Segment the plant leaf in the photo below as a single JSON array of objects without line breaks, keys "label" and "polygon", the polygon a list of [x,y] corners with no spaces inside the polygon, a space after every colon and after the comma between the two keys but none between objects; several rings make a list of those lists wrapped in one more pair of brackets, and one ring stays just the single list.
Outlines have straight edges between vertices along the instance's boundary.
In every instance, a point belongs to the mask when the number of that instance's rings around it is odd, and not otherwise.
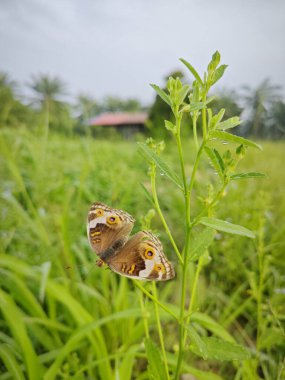
[{"label": "plant leaf", "polygon": [[200,85],[203,86],[203,82],[197,71],[195,69],[191,64],[182,58],[180,58],[180,60],[189,70],[195,78]]},{"label": "plant leaf", "polygon": [[143,152],[145,157],[151,162],[155,162],[161,171],[163,173],[174,183],[181,189],[183,189],[183,184],[181,180],[163,160],[153,151],[145,144],[143,143],[138,143],[138,144],[140,148]]},{"label": "plant leaf", "polygon": [[241,124],[241,122],[240,118],[236,116],[237,117],[233,117],[226,120],[217,124],[217,129],[224,130],[229,129]]},{"label": "plant leaf", "polygon": [[192,346],[194,350],[200,353],[204,360],[206,360],[208,356],[207,353],[207,349],[206,345],[193,326],[191,324],[186,327],[188,335],[189,335],[190,339],[190,349]]},{"label": "plant leaf", "polygon": [[144,185],[143,183],[140,183],[141,186],[146,196],[146,197],[153,206],[154,202],[151,194]]},{"label": "plant leaf", "polygon": [[175,125],[171,122],[167,120],[165,120],[165,128],[175,134],[177,133],[177,129],[176,125]]},{"label": "plant leaf", "polygon": [[[245,360],[251,357],[249,350],[242,346],[235,343],[224,341],[219,339],[215,337],[202,337],[201,339],[204,343],[206,347],[207,353],[207,358],[210,359],[224,361],[241,360]],[[190,346],[191,351],[198,355],[203,357],[202,353],[194,345]]]},{"label": "plant leaf", "polygon": [[206,108],[206,103],[202,102],[191,102],[189,108],[189,112],[197,111],[202,109]]},{"label": "plant leaf", "polygon": [[148,364],[149,378],[152,380],[165,380],[166,378],[165,370],[163,362],[158,347],[153,343],[151,339],[145,339],[145,343],[146,355],[148,360]]},{"label": "plant leaf", "polygon": [[264,178],[265,176],[265,174],[264,173],[256,172],[250,172],[246,173],[239,173],[231,175],[230,178],[232,180],[236,180],[252,178]]},{"label": "plant leaf", "polygon": [[238,136],[222,131],[215,130],[211,132],[210,137],[212,138],[234,143],[243,144],[243,145],[252,147],[262,150],[262,147],[259,145],[249,140],[242,137]]},{"label": "plant leaf", "polygon": [[214,238],[215,234],[215,230],[211,228],[207,227],[200,233],[198,235],[196,234],[191,244],[189,257],[190,261],[196,261],[208,248],[212,242]]},{"label": "plant leaf", "polygon": [[170,97],[164,92],[166,91],[164,91],[158,86],[154,84],[150,84],[151,86],[157,93],[170,107],[172,106]]},{"label": "plant leaf", "polygon": [[213,166],[217,172],[220,178],[223,179],[224,177],[224,163],[222,158],[216,149],[213,149],[207,146],[205,147],[205,151],[209,158]]},{"label": "plant leaf", "polygon": [[[0,357],[2,360],[4,365],[7,369],[10,375],[15,380],[25,380],[23,373],[23,371],[20,366],[15,357],[9,345],[7,344],[0,344]],[[5,375],[3,372],[1,377]]]},{"label": "plant leaf", "polygon": [[226,341],[233,342],[235,342],[234,338],[229,334],[227,330],[212,318],[206,314],[199,312],[195,312],[191,314],[191,321],[197,323],[205,328],[217,336]]},{"label": "plant leaf", "polygon": [[212,85],[216,83],[223,75],[225,71],[228,66],[228,65],[223,64],[225,65],[223,65],[219,66],[216,70],[214,74],[214,79],[213,77]]},{"label": "plant leaf", "polygon": [[206,217],[202,217],[199,221],[199,223],[217,230],[233,234],[244,236],[251,238],[255,238],[255,237],[254,233],[250,230],[242,226],[230,223],[226,221],[214,218]]},{"label": "plant leaf", "polygon": [[178,104],[182,104],[190,89],[188,85],[184,84],[186,85],[183,85],[181,89],[179,91],[177,97],[178,95]]}]

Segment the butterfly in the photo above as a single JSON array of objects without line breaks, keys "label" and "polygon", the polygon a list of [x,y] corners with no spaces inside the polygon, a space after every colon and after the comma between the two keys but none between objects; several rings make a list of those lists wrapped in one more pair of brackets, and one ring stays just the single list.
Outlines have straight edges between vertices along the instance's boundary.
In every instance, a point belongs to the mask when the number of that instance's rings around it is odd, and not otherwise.
[{"label": "butterfly", "polygon": [[92,248],[100,258],[97,262],[98,267],[106,263],[111,270],[121,275],[135,279],[161,281],[172,279],[175,275],[174,267],[167,259],[163,251],[162,245],[158,238],[152,233],[148,231],[141,231],[130,237],[129,237],[135,221],[131,215],[124,211],[112,208],[100,202],[94,202],[91,207],[88,214],[87,227],[87,233],[90,244]]}]

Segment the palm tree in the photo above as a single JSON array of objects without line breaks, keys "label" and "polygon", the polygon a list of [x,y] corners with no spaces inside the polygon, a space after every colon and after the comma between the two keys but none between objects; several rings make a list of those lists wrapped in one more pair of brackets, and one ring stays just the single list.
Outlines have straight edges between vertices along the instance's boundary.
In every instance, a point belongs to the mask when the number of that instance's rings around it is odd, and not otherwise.
[{"label": "palm tree", "polygon": [[58,78],[40,74],[40,75],[32,77],[32,81],[29,86],[36,94],[41,107],[41,111],[43,112],[45,119],[45,125],[48,130],[49,127],[51,114],[54,109],[54,111],[58,110],[59,106],[64,104],[60,100],[61,96],[65,94],[66,87],[64,83]]},{"label": "palm tree", "polygon": [[265,79],[256,89],[252,89],[248,86],[244,86],[244,90],[246,91],[245,96],[244,94],[245,107],[250,112],[249,129],[249,134],[260,136],[264,135],[266,127],[266,118],[269,107],[280,98],[279,92],[280,86],[271,85],[269,79]]},{"label": "palm tree", "polygon": [[281,100],[279,100],[273,104],[270,111],[269,120],[270,133],[270,137],[274,139],[284,138],[285,136],[285,103]]},{"label": "palm tree", "polygon": [[5,72],[0,72],[0,126],[13,126],[15,127],[24,124],[29,124],[32,118],[32,113],[30,109],[25,105],[21,101],[17,94],[18,86],[16,82],[10,79],[10,75]]},{"label": "palm tree", "polygon": [[90,118],[94,116],[98,113],[100,108],[96,100],[89,96],[85,94],[79,94],[77,98],[76,110],[79,112],[79,117],[82,121],[84,125],[87,125]]}]

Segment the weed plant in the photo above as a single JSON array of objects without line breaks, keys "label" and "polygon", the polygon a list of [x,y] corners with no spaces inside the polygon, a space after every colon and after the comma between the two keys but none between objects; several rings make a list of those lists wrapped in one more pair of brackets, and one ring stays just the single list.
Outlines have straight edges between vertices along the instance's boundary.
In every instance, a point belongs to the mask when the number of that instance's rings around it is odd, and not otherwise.
[{"label": "weed plant", "polygon": [[[203,80],[188,62],[183,61],[195,78],[190,87],[173,78],[169,79],[167,93],[154,86],[158,93],[172,109],[176,123],[165,122],[175,144],[169,144],[163,152],[164,144],[149,140],[146,144],[139,143],[144,160],[138,154],[134,143],[119,141],[115,144],[90,138],[63,137],[39,131],[35,133],[23,130],[1,130],[1,173],[0,336],[0,379],[124,379],[177,379],[186,374],[200,380],[243,379],[284,379],[284,269],[284,226],[282,222],[285,206],[282,191],[282,158],[284,143],[263,143],[264,153],[259,150],[259,145],[228,133],[227,129],[240,123],[238,118],[223,120],[223,109],[216,116],[211,113],[211,99],[207,93],[226,69],[224,65],[219,66],[219,54],[215,52]],[[87,210],[95,199],[141,217],[135,228],[153,228],[163,242],[167,256],[174,261],[177,274],[174,280],[159,284],[136,282],[94,266],[95,258],[88,245],[85,229]],[[186,113],[192,117],[194,140],[184,132],[181,140],[180,122]],[[143,181],[143,188],[137,185],[144,178],[145,158],[149,164],[150,181]],[[201,133],[194,129],[200,118],[203,126]],[[268,174],[265,181],[253,167]]]}]

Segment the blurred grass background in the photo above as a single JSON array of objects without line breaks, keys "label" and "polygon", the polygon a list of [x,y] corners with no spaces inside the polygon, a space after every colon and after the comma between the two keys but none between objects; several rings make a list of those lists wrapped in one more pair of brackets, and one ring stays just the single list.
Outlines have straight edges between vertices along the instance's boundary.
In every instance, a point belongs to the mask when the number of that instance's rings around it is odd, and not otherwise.
[{"label": "blurred grass background", "polygon": [[[36,131],[32,133],[26,129],[10,130],[3,128],[1,132],[1,184],[0,327],[0,379],[113,379],[148,379],[143,345],[144,331],[144,318],[148,318],[152,336],[157,336],[152,303],[145,301],[145,315],[141,308],[142,296],[129,280],[94,265],[96,257],[89,247],[86,235],[86,216],[91,203],[98,200],[131,213],[137,220],[134,232],[140,228],[140,220],[151,207],[140,185],[148,187],[147,166],[139,154],[135,142],[98,140],[88,137],[72,136],[68,137],[52,133],[47,140],[45,135]],[[285,205],[283,191],[285,184],[283,165],[285,143],[264,141],[262,152],[249,150],[239,171],[262,171],[268,176],[264,179],[232,182],[216,213],[220,217],[245,226],[256,232],[259,238],[254,241],[234,235],[217,234],[216,242],[210,252],[212,260],[202,274],[198,290],[200,310],[207,313],[239,342],[254,351],[256,339],[257,312],[254,294],[254,279],[259,272],[257,254],[259,247],[263,245],[266,258],[262,309],[261,372],[266,379],[281,379],[284,374],[284,357],[285,349],[284,328],[285,310],[284,261]],[[185,371],[193,374],[198,379],[246,379],[254,360],[249,360],[239,367],[236,363],[204,361],[191,353],[186,361],[189,366]],[[183,243],[182,218],[183,200],[164,176],[160,176],[157,184],[163,210],[180,248]],[[159,284],[159,298],[176,308],[180,271],[172,282]],[[166,314],[162,313],[167,350],[173,353],[177,348],[177,332]],[[196,189],[203,189],[212,172],[205,157],[199,172]],[[155,217],[152,228],[160,234],[168,257],[174,260],[170,244],[162,230],[159,219]],[[174,158],[174,147],[169,140],[164,154],[165,158],[178,171],[178,164]],[[195,154],[192,140],[183,140],[187,159]],[[193,203],[194,212],[199,211],[200,202],[197,198]]]}]

